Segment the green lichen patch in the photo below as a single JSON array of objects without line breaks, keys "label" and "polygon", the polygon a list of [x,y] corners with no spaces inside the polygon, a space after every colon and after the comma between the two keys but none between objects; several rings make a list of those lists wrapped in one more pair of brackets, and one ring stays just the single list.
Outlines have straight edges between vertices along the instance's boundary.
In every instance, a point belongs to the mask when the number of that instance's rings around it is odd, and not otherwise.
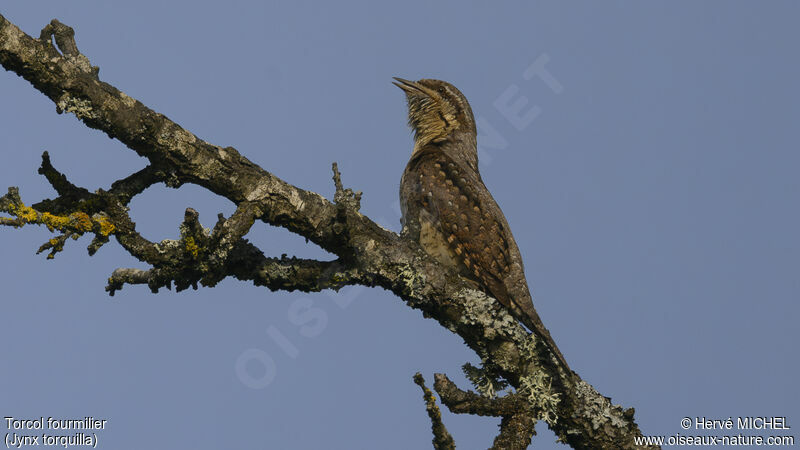
[{"label": "green lichen patch", "polygon": [[488,398],[496,398],[498,391],[508,388],[508,383],[504,380],[500,379],[497,375],[486,369],[476,367],[469,363],[465,363],[462,367],[462,371],[481,395]]},{"label": "green lichen patch", "polygon": [[[540,368],[535,367],[526,375],[520,378],[520,387],[519,392],[523,394],[527,397],[528,402],[536,413],[536,418],[546,421],[549,425],[555,425],[558,416],[557,409],[560,402],[560,394],[553,389],[552,384],[552,377]],[[535,336],[531,335],[523,344],[521,350],[524,352],[523,359],[531,361],[536,359],[536,345]]]},{"label": "green lichen patch", "polygon": [[66,93],[60,97],[56,103],[57,111],[58,113],[69,112],[73,113],[80,119],[96,119],[100,117],[95,110],[91,101],[87,99],[83,99],[73,96],[68,93]]}]

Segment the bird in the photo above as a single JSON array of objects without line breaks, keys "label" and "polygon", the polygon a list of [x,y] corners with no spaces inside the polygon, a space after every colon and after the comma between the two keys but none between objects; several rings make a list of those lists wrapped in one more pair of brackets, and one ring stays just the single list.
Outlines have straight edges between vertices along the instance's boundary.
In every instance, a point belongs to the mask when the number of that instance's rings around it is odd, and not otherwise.
[{"label": "bird", "polygon": [[511,314],[539,337],[568,372],[569,366],[536,312],[525,276],[522,258],[504,214],[482,180],[478,167],[477,130],[472,110],[465,96],[449,82],[433,79],[408,80],[393,76],[395,85],[405,92],[408,109],[408,123],[414,133],[414,147],[400,181],[401,235],[415,241],[440,264],[452,269],[500,302]]}]

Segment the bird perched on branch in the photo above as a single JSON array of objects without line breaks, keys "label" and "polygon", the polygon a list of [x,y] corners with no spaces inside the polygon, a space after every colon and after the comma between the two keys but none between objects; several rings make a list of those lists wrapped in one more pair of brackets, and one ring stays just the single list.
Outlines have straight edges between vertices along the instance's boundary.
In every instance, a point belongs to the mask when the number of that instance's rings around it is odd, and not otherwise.
[{"label": "bird perched on branch", "polygon": [[476,127],[471,107],[462,93],[451,84],[440,80],[424,79],[415,82],[395,77],[394,84],[405,92],[408,104],[408,122],[414,132],[414,149],[401,179],[400,200],[402,214],[403,234],[420,243],[423,249],[441,264],[455,269],[464,277],[476,283],[483,290],[495,298],[543,341],[565,369],[570,369],[534,308],[525,277],[521,255],[504,215],[481,179],[478,167]]}]

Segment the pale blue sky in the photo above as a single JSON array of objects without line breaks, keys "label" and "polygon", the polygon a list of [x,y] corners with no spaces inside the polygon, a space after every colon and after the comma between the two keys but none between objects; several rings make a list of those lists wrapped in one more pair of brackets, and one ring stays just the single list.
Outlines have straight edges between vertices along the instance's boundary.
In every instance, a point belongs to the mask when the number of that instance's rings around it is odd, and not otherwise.
[{"label": "pale blue sky", "polygon": [[[573,368],[613,402],[634,408],[644,434],[691,434],[678,424],[683,417],[786,416],[797,430],[800,371],[796,346],[800,294],[799,133],[798,5],[792,2],[522,2],[504,3],[409,2],[382,5],[372,2],[254,4],[250,2],[49,2],[3,1],[0,13],[33,36],[54,17],[75,28],[79,47],[100,69],[100,77],[214,144],[230,146],[289,182],[332,197],[331,161],[338,161],[345,185],[364,191],[362,212],[398,231],[397,186],[412,145],[402,92],[390,84],[391,77],[448,79],[466,94],[482,126],[481,174],[505,212],[521,248],[536,306]],[[430,448],[430,426],[413,373],[445,372],[467,388],[459,366],[477,360],[458,338],[380,289],[352,288],[337,294],[274,293],[229,279],[214,289],[152,295],[145,287],[127,287],[110,299],[102,288],[115,267],[143,267],[112,242],[90,259],[86,253],[87,238],[72,243],[53,262],[33,253],[50,236],[44,228],[0,229],[2,321],[0,332],[0,417],[100,417],[109,419],[98,448],[395,449]],[[0,189],[17,185],[28,204],[55,194],[36,172],[42,151],[75,183],[96,190],[144,166],[145,160],[69,115],[57,115],[53,103],[16,75],[0,71]],[[197,208],[206,227],[233,205],[191,185],[180,189],[152,188],[130,205],[139,230],[152,240],[175,238],[185,207]],[[496,432],[497,420],[444,414],[460,449],[488,448]],[[288,232],[257,226],[249,237],[267,253],[326,258],[325,253]],[[262,389],[249,388],[235,368],[243,354],[267,356],[274,364],[272,382]],[[326,319],[316,330],[300,329],[289,311],[310,304]],[[524,96],[528,122],[509,119],[508,105]],[[560,448],[541,423],[535,448]],[[524,76],[534,62],[543,60],[550,77]],[[251,360],[250,376],[263,375]]]}]

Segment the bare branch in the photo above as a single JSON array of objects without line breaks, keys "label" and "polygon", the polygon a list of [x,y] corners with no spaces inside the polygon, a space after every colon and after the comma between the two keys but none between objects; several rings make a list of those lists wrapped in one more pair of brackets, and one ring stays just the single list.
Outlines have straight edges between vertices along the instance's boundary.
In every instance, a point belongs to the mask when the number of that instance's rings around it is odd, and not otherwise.
[{"label": "bare branch", "polygon": [[42,164],[39,169],[38,173],[45,176],[48,181],[51,185],[61,197],[67,197],[80,196],[85,197],[89,195],[88,190],[76,186],[69,181],[66,176],[55,169],[52,165],[49,154],[46,150],[42,155]]},{"label": "bare branch", "polygon": [[167,178],[165,174],[154,167],[154,166],[150,165],[141,170],[121,180],[114,182],[111,186],[109,193],[117,197],[123,205],[127,205],[133,198],[151,186],[160,182],[164,182]]}]

